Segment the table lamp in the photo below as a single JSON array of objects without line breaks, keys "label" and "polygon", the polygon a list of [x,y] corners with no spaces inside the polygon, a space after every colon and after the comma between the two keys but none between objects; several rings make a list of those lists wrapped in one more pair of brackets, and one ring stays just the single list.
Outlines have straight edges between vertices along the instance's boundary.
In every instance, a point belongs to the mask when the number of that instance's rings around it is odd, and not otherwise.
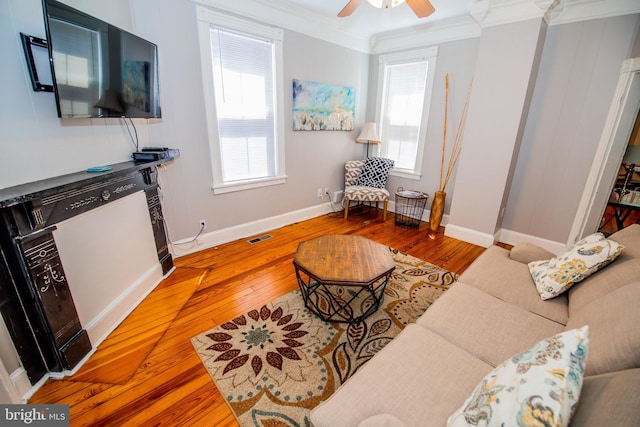
[{"label": "table lamp", "polygon": [[362,130],[360,134],[356,139],[356,143],[367,143],[367,148],[366,157],[369,158],[369,144],[381,144],[381,141],[379,137],[377,132],[376,123],[372,122],[368,122],[364,124],[364,125]]}]

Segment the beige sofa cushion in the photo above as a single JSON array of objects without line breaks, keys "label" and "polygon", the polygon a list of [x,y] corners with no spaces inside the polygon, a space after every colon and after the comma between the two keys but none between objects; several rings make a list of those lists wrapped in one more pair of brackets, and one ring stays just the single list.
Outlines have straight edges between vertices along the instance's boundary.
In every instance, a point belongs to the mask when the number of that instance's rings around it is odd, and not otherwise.
[{"label": "beige sofa cushion", "polygon": [[362,421],[379,414],[391,414],[409,427],[426,425],[444,426],[449,415],[461,405],[479,382],[493,367],[481,361],[462,349],[452,344],[437,334],[422,327],[413,324],[406,327],[403,331],[344,384],[328,399],[311,412],[311,419],[315,427],[356,426]]},{"label": "beige sofa cushion", "polygon": [[588,305],[572,315],[566,327],[570,329],[584,325],[590,325],[590,353],[585,375],[593,375],[631,368],[640,368],[640,281],[619,289]]},{"label": "beige sofa cushion", "polygon": [[526,310],[564,325],[568,320],[567,299],[566,293],[551,300],[545,301],[541,300],[529,271],[528,265],[517,261],[510,258],[508,250],[497,246],[491,246],[478,258],[474,261],[460,277],[459,281],[475,287],[497,298],[518,306]]},{"label": "beige sofa cushion", "polygon": [[640,426],[640,369],[633,369],[584,378],[580,399],[570,427],[635,427]]},{"label": "beige sofa cushion", "polygon": [[478,358],[495,367],[506,359],[527,349],[539,341],[564,331],[564,325],[552,321],[496,298],[462,282],[457,282],[446,292],[418,319],[416,323],[437,333],[452,343],[465,349]]},{"label": "beige sofa cushion", "polygon": [[640,278],[640,233],[640,224],[634,224],[612,235],[608,238],[626,247],[613,264],[598,272],[581,282],[573,286],[568,292],[569,306],[569,315],[571,316],[578,311],[590,303],[599,299],[619,288],[636,281]]},{"label": "beige sofa cushion", "polygon": [[509,254],[510,259],[526,264],[535,261],[547,260],[553,258],[555,254],[534,244],[527,242],[521,242],[514,245]]}]

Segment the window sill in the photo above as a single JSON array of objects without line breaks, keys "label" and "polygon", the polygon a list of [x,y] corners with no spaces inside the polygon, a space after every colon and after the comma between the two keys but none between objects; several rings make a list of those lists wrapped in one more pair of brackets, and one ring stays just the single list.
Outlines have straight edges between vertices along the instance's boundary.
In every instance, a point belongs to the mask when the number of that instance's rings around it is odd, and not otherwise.
[{"label": "window sill", "polygon": [[246,181],[241,182],[237,183],[229,184],[214,185],[213,188],[214,194],[222,194],[259,188],[268,186],[285,184],[286,182],[287,176],[280,176],[276,177],[268,178],[258,180]]},{"label": "window sill", "polygon": [[397,170],[391,169],[388,175],[392,176],[404,178],[414,180],[420,180],[421,178],[421,174],[406,170]]}]

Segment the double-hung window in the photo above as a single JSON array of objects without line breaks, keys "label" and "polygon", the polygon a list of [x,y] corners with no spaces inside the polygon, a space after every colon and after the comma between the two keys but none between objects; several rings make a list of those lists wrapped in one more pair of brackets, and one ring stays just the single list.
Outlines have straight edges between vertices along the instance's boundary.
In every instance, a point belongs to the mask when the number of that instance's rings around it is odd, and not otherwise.
[{"label": "double-hung window", "polygon": [[394,167],[391,174],[416,179],[420,179],[428,118],[435,71],[437,47],[379,56],[379,77],[377,121],[380,127],[380,133],[383,143],[381,147],[381,155],[394,160]]},{"label": "double-hung window", "polygon": [[284,164],[284,126],[283,122],[282,45],[283,34],[281,30],[221,14],[199,6],[198,16],[205,91],[205,98],[213,172],[213,186],[215,194],[283,183],[285,179]]}]

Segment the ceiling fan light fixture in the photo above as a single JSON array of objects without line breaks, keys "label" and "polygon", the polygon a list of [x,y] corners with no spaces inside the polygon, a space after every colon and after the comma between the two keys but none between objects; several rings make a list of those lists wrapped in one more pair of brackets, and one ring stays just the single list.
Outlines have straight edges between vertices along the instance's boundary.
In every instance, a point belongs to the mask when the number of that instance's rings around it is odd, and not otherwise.
[{"label": "ceiling fan light fixture", "polygon": [[385,8],[394,7],[399,5],[405,2],[405,0],[367,0],[369,4],[377,8]]}]

